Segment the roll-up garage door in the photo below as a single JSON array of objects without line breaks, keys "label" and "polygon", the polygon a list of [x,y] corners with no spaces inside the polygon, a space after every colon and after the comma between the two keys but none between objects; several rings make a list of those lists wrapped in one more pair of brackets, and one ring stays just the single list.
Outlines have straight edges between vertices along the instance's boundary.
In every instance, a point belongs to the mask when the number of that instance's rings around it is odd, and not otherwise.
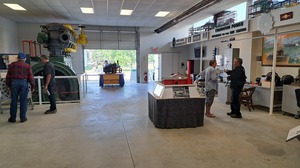
[{"label": "roll-up garage door", "polygon": [[139,31],[137,27],[110,27],[104,26],[106,27],[94,26],[88,26],[85,28],[85,32],[87,35],[88,39],[88,43],[85,47],[85,49],[98,49],[117,50],[138,50],[138,45]]}]

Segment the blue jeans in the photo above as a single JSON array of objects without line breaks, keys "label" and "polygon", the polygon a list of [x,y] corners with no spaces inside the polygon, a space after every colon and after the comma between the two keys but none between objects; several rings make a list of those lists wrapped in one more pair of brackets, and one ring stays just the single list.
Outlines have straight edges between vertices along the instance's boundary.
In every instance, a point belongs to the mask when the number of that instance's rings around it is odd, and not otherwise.
[{"label": "blue jeans", "polygon": [[50,102],[50,109],[51,111],[56,110],[56,101],[54,91],[54,85],[48,85],[48,90],[50,94],[49,96],[48,94],[48,98]]},{"label": "blue jeans", "polygon": [[11,82],[11,89],[10,87],[11,95],[11,101],[10,114],[10,118],[14,120],[15,118],[16,120],[16,116],[18,104],[18,97],[20,101],[20,119],[22,120],[27,119],[26,115],[27,109],[27,105],[28,105],[27,101],[28,91],[28,84],[27,79],[12,79]]}]

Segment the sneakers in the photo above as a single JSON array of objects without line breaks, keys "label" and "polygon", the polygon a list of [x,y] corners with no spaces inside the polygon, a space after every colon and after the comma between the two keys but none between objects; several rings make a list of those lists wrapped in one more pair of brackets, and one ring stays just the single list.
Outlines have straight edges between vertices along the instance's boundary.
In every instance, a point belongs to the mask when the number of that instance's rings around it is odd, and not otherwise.
[{"label": "sneakers", "polygon": [[240,114],[236,114],[232,112],[230,112],[226,114],[233,118],[242,118],[242,115]]},{"label": "sneakers", "polygon": [[[9,118],[8,121],[8,122],[15,123],[16,121],[16,119]],[[27,118],[23,119],[21,119],[20,122],[22,123],[27,121]]]},{"label": "sneakers", "polygon": [[48,110],[47,110],[43,113],[46,114],[55,114],[57,111],[57,109],[51,111],[50,109]]},{"label": "sneakers", "polygon": [[234,114],[230,116],[233,118],[242,118],[242,117],[241,113],[240,115]]},{"label": "sneakers", "polygon": [[23,123],[27,121],[27,118],[23,119],[22,118],[20,122]]},{"label": "sneakers", "polygon": [[8,121],[9,122],[13,123],[16,122],[16,119],[9,118]]},{"label": "sneakers", "polygon": [[226,114],[230,116],[234,114],[233,112],[229,112],[229,113]]}]

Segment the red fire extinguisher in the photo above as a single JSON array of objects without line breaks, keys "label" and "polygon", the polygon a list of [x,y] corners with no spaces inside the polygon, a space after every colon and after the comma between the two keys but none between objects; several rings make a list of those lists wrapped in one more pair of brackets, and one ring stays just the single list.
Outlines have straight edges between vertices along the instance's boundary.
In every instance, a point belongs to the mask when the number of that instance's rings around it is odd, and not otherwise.
[{"label": "red fire extinguisher", "polygon": [[148,73],[146,72],[144,72],[144,81],[147,82],[148,80]]}]

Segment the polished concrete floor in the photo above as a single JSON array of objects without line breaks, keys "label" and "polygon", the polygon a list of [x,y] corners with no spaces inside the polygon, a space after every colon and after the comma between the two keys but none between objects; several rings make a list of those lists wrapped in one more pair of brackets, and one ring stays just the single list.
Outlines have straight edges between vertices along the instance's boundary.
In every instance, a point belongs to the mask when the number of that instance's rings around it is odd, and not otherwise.
[{"label": "polished concrete floor", "polygon": [[153,84],[146,84],[126,83],[123,88],[115,87],[99,88],[97,83],[89,83],[88,93],[81,103],[58,104],[58,113],[44,116],[43,112],[48,109],[49,105],[35,105],[34,110],[28,110],[28,121],[24,123],[8,123],[9,112],[5,111],[0,116],[0,168],[300,168],[300,142],[296,139],[285,143],[288,130],[300,124],[300,120],[287,115],[282,115],[280,112],[270,116],[267,111],[257,109],[253,112],[249,112],[246,107],[242,107],[243,119],[237,119],[230,118],[226,114],[229,110],[229,106],[219,103],[217,97],[212,109],[217,118],[204,118],[204,127],[179,129],[156,129],[148,118],[147,91],[152,89]]}]

